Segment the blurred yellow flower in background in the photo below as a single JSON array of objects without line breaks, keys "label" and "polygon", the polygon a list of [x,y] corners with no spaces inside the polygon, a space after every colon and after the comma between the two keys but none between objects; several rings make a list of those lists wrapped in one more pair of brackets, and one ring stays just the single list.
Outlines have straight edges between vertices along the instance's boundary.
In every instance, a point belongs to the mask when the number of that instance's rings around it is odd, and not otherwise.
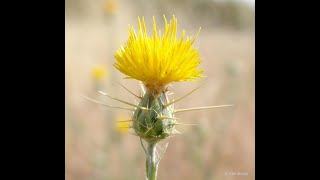
[{"label": "blurred yellow flower in background", "polygon": [[91,75],[94,80],[101,80],[106,78],[107,74],[108,70],[107,72],[107,67],[103,65],[95,65],[91,70]]},{"label": "blurred yellow flower in background", "polygon": [[116,119],[118,120],[116,121],[115,122],[115,129],[118,133],[123,134],[127,134],[129,131],[130,127],[132,124],[133,123],[129,120],[128,119],[130,118],[122,116],[118,116]]},{"label": "blurred yellow flower in background", "polygon": [[107,13],[113,14],[114,13],[118,10],[118,4],[116,0],[108,0],[104,3],[103,8],[103,10]]}]

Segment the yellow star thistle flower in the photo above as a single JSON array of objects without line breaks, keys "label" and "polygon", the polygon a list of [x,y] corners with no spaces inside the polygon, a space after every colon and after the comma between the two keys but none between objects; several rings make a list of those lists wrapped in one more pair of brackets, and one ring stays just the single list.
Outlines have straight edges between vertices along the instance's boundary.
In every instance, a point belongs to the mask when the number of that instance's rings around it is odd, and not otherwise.
[{"label": "yellow star thistle flower", "polygon": [[107,0],[104,5],[103,8],[105,12],[112,14],[116,12],[118,8],[118,6],[117,1],[113,0]]},{"label": "yellow star thistle flower", "polygon": [[[137,136],[140,138],[140,142],[146,154],[146,179],[151,180],[156,180],[159,162],[168,146],[168,142],[164,147],[161,154],[157,154],[157,143],[175,134],[181,134],[175,127],[178,125],[195,125],[189,124],[179,123],[175,113],[197,110],[217,108],[231,106],[231,105],[210,106],[181,109],[175,109],[174,105],[198,89],[199,86],[180,98],[170,101],[168,97],[169,94],[166,85],[173,82],[188,81],[194,81],[200,78],[203,70],[197,68],[201,61],[198,50],[192,46],[197,36],[193,37],[187,37],[184,30],[180,38],[176,38],[177,30],[177,20],[174,16],[168,25],[165,15],[164,17],[164,33],[157,33],[156,21],[153,16],[153,37],[148,37],[145,22],[138,17],[139,31],[137,35],[131,25],[130,27],[129,37],[125,45],[120,47],[116,52],[115,57],[117,61],[113,65],[128,78],[136,79],[143,82],[144,86],[141,86],[142,91],[140,96],[136,95],[128,89],[121,85],[129,92],[139,99],[138,104],[133,104],[129,102],[119,99],[101,91],[100,93],[112,99],[123,103],[132,107],[131,108],[114,106],[101,103],[95,100],[88,98],[87,99],[107,107],[112,108],[131,110],[133,113],[130,120],[121,120],[116,122],[115,127],[118,132],[123,133],[128,133],[128,128],[132,128]],[[143,140],[148,144],[146,149]]]},{"label": "yellow star thistle flower", "polygon": [[117,120],[114,125],[115,125],[115,129],[118,133],[123,134],[127,134],[129,131],[129,127],[130,127],[132,123],[129,122],[124,120],[127,120],[128,118],[122,116],[118,116],[120,117],[117,117]]},{"label": "yellow star thistle flower", "polygon": [[94,80],[100,80],[104,79],[107,75],[107,68],[103,65],[95,65],[91,70],[91,75]]},{"label": "yellow star thistle flower", "polygon": [[144,18],[142,18],[142,23],[139,17],[138,18],[139,33],[136,34],[132,26],[129,25],[130,30],[128,39],[125,45],[120,47],[116,52],[115,57],[117,61],[113,65],[128,78],[133,78],[142,81],[150,92],[155,96],[164,91],[166,85],[172,82],[189,81],[193,81],[199,79],[203,70],[197,69],[201,61],[198,50],[192,46],[196,38],[186,36],[186,32],[183,30],[181,38],[176,38],[177,30],[177,20],[174,16],[168,25],[165,15],[164,20],[165,26],[163,36],[160,30],[158,35],[155,18],[153,17],[153,37],[148,37]]}]

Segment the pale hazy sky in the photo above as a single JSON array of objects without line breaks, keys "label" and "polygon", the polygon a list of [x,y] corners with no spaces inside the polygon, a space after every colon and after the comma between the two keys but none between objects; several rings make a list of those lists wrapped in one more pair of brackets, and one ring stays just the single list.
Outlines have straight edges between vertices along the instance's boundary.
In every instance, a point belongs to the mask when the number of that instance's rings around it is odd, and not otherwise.
[{"label": "pale hazy sky", "polygon": [[235,1],[247,4],[248,5],[253,8],[255,7],[255,0],[214,0],[217,1],[221,1],[219,2],[228,1]]},{"label": "pale hazy sky", "polygon": [[255,0],[237,0],[245,3],[246,3],[252,7],[256,6],[255,5]]}]

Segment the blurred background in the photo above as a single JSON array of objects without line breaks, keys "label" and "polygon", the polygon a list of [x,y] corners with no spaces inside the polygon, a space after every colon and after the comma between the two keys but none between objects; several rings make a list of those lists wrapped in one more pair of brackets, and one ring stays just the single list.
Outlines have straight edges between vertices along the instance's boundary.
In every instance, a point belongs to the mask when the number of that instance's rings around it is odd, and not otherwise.
[{"label": "blurred background", "polygon": [[194,123],[198,126],[176,126],[181,133],[160,144],[161,148],[169,141],[169,146],[160,163],[158,174],[158,180],[208,180],[255,179],[255,83],[255,23],[254,1],[206,0],[71,0],[65,0],[65,11],[65,74],[66,80],[65,105],[65,176],[67,180],[140,180],[145,179],[145,155],[138,138],[132,132],[127,123],[117,123],[116,121],[130,119],[130,111],[115,109],[108,109],[84,99],[82,95],[96,99],[106,104],[124,106],[98,93],[101,90],[126,101],[137,103],[137,99],[118,84],[119,82],[138,95],[141,90],[137,81],[123,79],[124,75],[117,71],[112,65],[115,60],[113,56],[120,44],[124,44],[128,36],[128,24],[133,25],[137,30],[137,16],[144,16],[148,30],[152,35],[152,16],[156,17],[158,28],[163,28],[163,13],[170,20],[173,14],[178,18],[178,37],[184,28],[189,36],[195,35],[201,26],[201,32],[194,44],[199,50],[202,61],[200,68],[204,69],[204,74],[208,77],[198,82],[186,82],[174,83],[170,88],[174,93],[170,98],[175,99],[185,94],[203,82],[207,82],[200,89],[180,102],[176,104],[175,108],[185,108],[212,105],[229,104],[236,104],[231,108],[225,108],[178,113],[181,123]]}]

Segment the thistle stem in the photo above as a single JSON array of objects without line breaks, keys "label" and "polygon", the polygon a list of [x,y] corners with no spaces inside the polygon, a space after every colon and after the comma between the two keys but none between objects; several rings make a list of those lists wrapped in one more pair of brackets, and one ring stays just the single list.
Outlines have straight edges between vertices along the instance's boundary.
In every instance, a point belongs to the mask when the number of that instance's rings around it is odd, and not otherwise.
[{"label": "thistle stem", "polygon": [[146,172],[147,180],[156,180],[157,178],[158,162],[157,163],[156,152],[156,143],[148,143],[148,145],[147,152],[148,152],[146,156],[147,156],[146,163]]}]

